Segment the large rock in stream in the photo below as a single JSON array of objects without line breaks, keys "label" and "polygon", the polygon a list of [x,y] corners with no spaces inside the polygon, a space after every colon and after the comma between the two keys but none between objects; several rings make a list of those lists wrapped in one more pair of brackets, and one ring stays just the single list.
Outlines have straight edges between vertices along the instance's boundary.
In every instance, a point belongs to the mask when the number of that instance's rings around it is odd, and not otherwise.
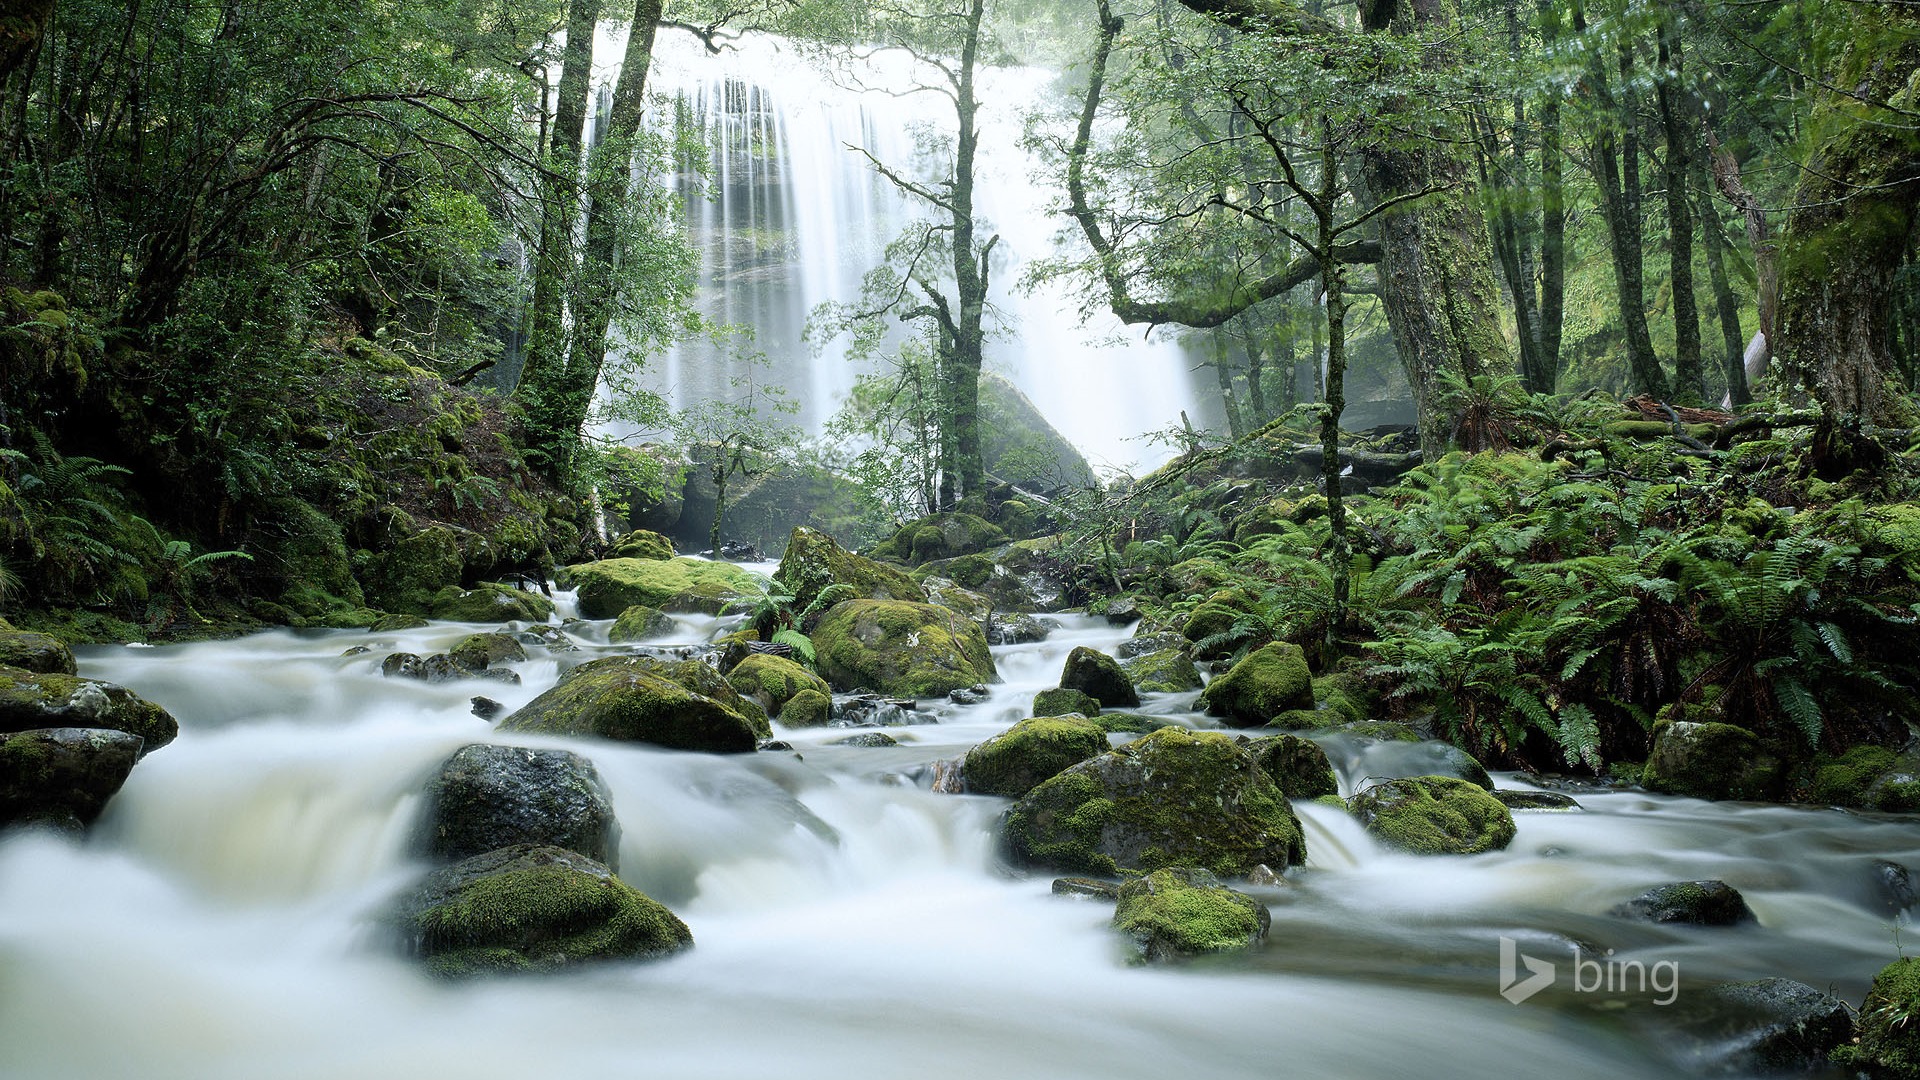
[{"label": "large rock in stream", "polygon": [[618,828],[608,791],[590,760],[570,751],[472,743],[453,752],[426,786],[426,804],[419,841],[426,855],[441,860],[460,860],[519,843],[565,848],[617,869]]},{"label": "large rock in stream", "polygon": [[1244,877],[1261,864],[1279,872],[1304,860],[1305,839],[1285,795],[1246,749],[1225,733],[1166,728],[1071,767],[1043,782],[1015,803],[1005,819],[1005,842],[1016,862],[1068,872],[1110,876],[1173,867],[1200,867],[1225,877]]},{"label": "large rock in stream", "polygon": [[1031,717],[970,749],[963,760],[966,785],[969,792],[1018,798],[1042,782],[1110,748],[1106,730],[1099,724],[1077,716]]},{"label": "large rock in stream", "polygon": [[[756,750],[757,740],[772,734],[763,712],[740,697],[715,670],[694,660],[671,664],[648,657],[614,656],[595,661],[568,672],[559,683],[504,720],[500,726],[503,731],[569,735],[592,735],[615,740],[643,742],[674,749],[743,754]],[[710,681],[694,668],[711,672]]]},{"label": "large rock in stream", "polygon": [[793,610],[804,613],[830,586],[844,585],[847,599],[904,601],[924,604],[928,599],[924,590],[899,568],[848,552],[827,534],[802,526],[793,530],[774,578],[793,599]]},{"label": "large rock in stream", "polygon": [[1080,691],[1097,701],[1102,708],[1128,708],[1137,706],[1141,703],[1132,681],[1116,659],[1106,654],[1084,646],[1074,647],[1066,659],[1059,684],[1061,688]]},{"label": "large rock in stream", "polygon": [[126,780],[140,754],[143,742],[139,736],[116,730],[89,728],[55,728],[0,734],[0,827],[17,824],[41,824],[75,832],[92,823]]},{"label": "large rock in stream", "polygon": [[516,972],[547,971],[596,962],[664,956],[692,946],[692,933],[673,912],[619,880],[608,867],[576,852],[550,846],[518,845],[478,855],[435,871],[394,905],[387,920],[398,930],[408,951],[422,959],[431,973],[450,980]]},{"label": "large rock in stream", "polygon": [[178,733],[178,723],[166,710],[118,685],[63,674],[30,672],[22,669],[0,667],[0,733],[52,728],[93,728],[126,732],[142,739],[141,755],[171,743]]},{"label": "large rock in stream", "polygon": [[1276,642],[1264,646],[1245,657],[1224,675],[1211,682],[1199,700],[1202,708],[1231,725],[1245,727],[1265,725],[1281,714],[1293,710],[1312,710],[1314,703],[1311,673],[1301,647],[1285,642]]},{"label": "large rock in stream", "polygon": [[731,601],[753,594],[758,587],[752,576],[731,563],[681,557],[669,559],[616,558],[566,567],[566,577],[576,587],[581,615],[589,619],[613,619],[637,604],[668,612],[719,614]]},{"label": "large rock in stream", "polygon": [[1426,776],[1385,780],[1363,789],[1348,800],[1348,808],[1374,838],[1389,846],[1415,854],[1474,854],[1504,849],[1517,833],[1510,810],[1477,784],[1451,777]]},{"label": "large rock in stream", "polygon": [[817,667],[835,689],[847,692],[862,687],[895,697],[927,698],[944,696],[952,691],[999,679],[984,635],[977,623],[947,609],[929,604],[882,600],[847,600],[833,606],[811,634],[817,650]]},{"label": "large rock in stream", "polygon": [[1266,939],[1272,921],[1268,909],[1251,897],[1224,886],[1214,874],[1200,868],[1161,869],[1127,882],[1120,887],[1112,924],[1130,939],[1139,958],[1150,963],[1165,962],[1203,954],[1250,948]]}]

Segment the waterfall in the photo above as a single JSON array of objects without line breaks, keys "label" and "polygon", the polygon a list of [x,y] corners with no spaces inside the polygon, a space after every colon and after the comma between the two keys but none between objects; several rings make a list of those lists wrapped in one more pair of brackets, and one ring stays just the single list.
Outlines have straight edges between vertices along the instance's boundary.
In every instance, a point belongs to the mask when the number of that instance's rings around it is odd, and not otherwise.
[{"label": "waterfall", "polygon": [[[640,383],[678,405],[739,396],[735,381],[746,376],[782,387],[799,409],[795,422],[815,434],[845,399],[858,373],[843,338],[821,343],[803,339],[809,314],[825,302],[856,302],[864,276],[885,261],[887,245],[925,210],[876,173],[857,147],[904,174],[926,179],[937,167],[927,142],[954,122],[949,99],[934,93],[900,94],[845,85],[780,38],[751,34],[716,56],[684,34],[664,34],[657,44],[650,82],[663,105],[655,109],[697,135],[707,148],[707,177],[690,167],[677,171],[689,238],[701,252],[700,309],[715,321],[747,327],[752,339],[723,345],[690,340],[649,361]],[[999,332],[987,345],[987,367],[1007,376],[1097,466],[1149,468],[1170,456],[1169,449],[1137,440],[1141,433],[1177,425],[1183,412],[1205,425],[1219,406],[1197,398],[1189,360],[1180,345],[1124,330],[1105,313],[1082,327],[1067,289],[1057,283],[1026,292],[1018,286],[1029,263],[1049,255],[1065,219],[1049,212],[1060,197],[1021,141],[1025,114],[1050,93],[1051,73],[1018,67],[981,72],[981,148],[976,181],[976,212],[1000,238],[994,254],[992,302]],[[902,87],[914,75],[904,55],[885,53],[862,65],[863,77]],[[737,359],[741,350],[765,353],[764,368]]]}]

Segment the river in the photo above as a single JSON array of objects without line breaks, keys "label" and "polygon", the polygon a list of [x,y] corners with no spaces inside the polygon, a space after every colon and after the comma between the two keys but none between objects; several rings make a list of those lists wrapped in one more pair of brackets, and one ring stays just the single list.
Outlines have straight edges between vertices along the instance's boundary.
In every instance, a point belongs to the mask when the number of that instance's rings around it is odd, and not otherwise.
[{"label": "river", "polygon": [[[529,649],[520,684],[383,680],[378,661],[390,651],[434,652],[483,627],[446,623],[399,633],[273,631],[230,642],[80,649],[82,674],[121,683],[168,707],[182,723],[179,740],[147,757],[83,843],[29,833],[0,839],[0,1076],[96,1078],[427,1077],[1088,1077],[1647,1077],[1691,1075],[1713,1040],[1675,1030],[1707,983],[1784,975],[1859,1001],[1873,973],[1896,956],[1895,917],[1876,859],[1920,867],[1920,830],[1907,818],[1596,791],[1578,792],[1582,813],[1518,812],[1518,837],[1504,853],[1427,859],[1382,851],[1339,810],[1302,803],[1310,858],[1286,888],[1251,889],[1273,910],[1272,938],[1260,950],[1167,968],[1131,967],[1101,904],[1050,896],[1048,877],[1011,872],[995,856],[1000,799],[932,793],[930,767],[1018,720],[1076,643],[1111,650],[1128,632],[1069,615],[1048,642],[994,649],[1003,680],[981,706],[929,705],[926,724],[891,729],[897,748],[835,747],[836,728],[782,733],[796,751],[720,757],[617,744],[498,736],[468,709],[474,693],[517,706],[552,684],[563,665],[604,650],[605,623],[578,627],[579,654]],[[371,917],[424,867],[408,853],[424,780],[459,745],[490,740],[571,747],[591,757],[609,785],[622,828],[621,876],[677,911],[694,931],[696,948],[666,961],[469,985],[438,985],[389,952]],[[1607,909],[1654,883],[1720,877],[1744,892],[1759,924],[1726,930],[1627,923]],[[1582,990],[1566,974],[1569,941],[1678,974],[1666,1007],[1652,989]],[[1518,1006],[1500,996],[1499,938],[1562,963],[1559,982]],[[1383,766],[1336,738],[1345,788]],[[1144,710],[1203,727],[1183,694],[1149,701]],[[704,639],[714,621],[685,619],[679,635]]]}]

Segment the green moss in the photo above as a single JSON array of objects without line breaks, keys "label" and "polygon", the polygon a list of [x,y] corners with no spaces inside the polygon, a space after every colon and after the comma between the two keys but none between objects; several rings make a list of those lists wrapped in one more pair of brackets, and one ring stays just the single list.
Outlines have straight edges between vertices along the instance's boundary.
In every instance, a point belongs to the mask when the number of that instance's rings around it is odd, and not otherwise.
[{"label": "green moss", "polygon": [[423,889],[424,895],[396,920],[435,975],[451,978],[563,968],[590,962],[660,956],[690,947],[692,933],[671,911],[625,884],[603,866],[573,852],[525,845],[475,857],[437,874]]},{"label": "green moss", "polygon": [[1841,1049],[1834,1058],[1842,1064],[1864,1069],[1877,1080],[1920,1080],[1920,958],[1905,957],[1883,968],[1875,977],[1857,1018],[1858,1043]]},{"label": "green moss", "polygon": [[812,690],[822,694],[830,692],[826,682],[791,660],[774,655],[754,654],[745,658],[727,674],[728,682],[742,695],[754,699],[770,713],[779,713],[796,694],[803,690]]},{"label": "green moss", "polygon": [[429,608],[432,618],[452,621],[502,623],[510,621],[545,622],[554,614],[555,607],[552,601],[541,595],[524,590],[496,584],[481,584],[468,591],[453,585],[436,593]]},{"label": "green moss", "polygon": [[[1641,441],[1652,441],[1672,437],[1674,427],[1666,421],[1621,420],[1603,424],[1602,431],[1611,436]],[[1686,435],[1697,440],[1711,439],[1715,433],[1711,424],[1686,424],[1681,426]]]},{"label": "green moss", "polygon": [[1005,543],[1009,537],[998,527],[972,513],[954,512],[928,516],[904,526],[870,552],[873,556],[914,565],[981,552]]},{"label": "green moss", "polygon": [[801,689],[790,698],[779,712],[778,719],[782,725],[792,728],[817,727],[826,725],[831,717],[831,696],[827,693],[811,689]]},{"label": "green moss", "polygon": [[379,617],[369,625],[369,630],[373,633],[388,633],[425,627],[429,623],[424,617],[410,614],[392,614]]},{"label": "green moss", "polygon": [[77,669],[72,653],[65,643],[50,635],[14,630],[0,632],[0,665],[38,673],[73,675]]},{"label": "green moss", "polygon": [[745,714],[714,698],[689,689],[662,674],[660,662],[638,657],[609,657],[573,670],[560,682],[501,723],[500,730],[561,735],[592,735],[616,740],[645,742],[670,748],[716,752],[753,752],[761,733]]},{"label": "green moss", "polygon": [[505,634],[492,633],[469,635],[448,651],[450,656],[456,664],[471,671],[485,671],[492,663],[527,660],[527,654],[517,640]]},{"label": "green moss", "polygon": [[1304,839],[1285,796],[1247,751],[1225,734],[1168,727],[1072,767],[1035,787],[1015,804],[1007,816],[1005,837],[1011,854],[1021,862],[1072,872],[1112,875],[1178,866],[1198,866],[1226,876],[1243,876],[1261,863],[1280,871],[1304,859]]},{"label": "green moss", "polygon": [[1264,646],[1246,657],[1225,674],[1209,684],[1199,701],[1207,712],[1237,726],[1257,726],[1265,724],[1280,714],[1295,709],[1311,710],[1313,706],[1312,678],[1302,648],[1291,643],[1277,642]]},{"label": "green moss", "polygon": [[1390,780],[1374,784],[1348,799],[1348,807],[1370,833],[1387,845],[1416,854],[1474,854],[1506,848],[1516,833],[1510,810],[1478,785],[1452,777],[1427,776]]},{"label": "green moss", "polygon": [[1654,791],[1711,799],[1761,799],[1777,793],[1784,772],[1778,759],[1765,751],[1755,735],[1743,728],[1722,723],[1667,720],[1656,724],[1653,733],[1653,746],[1643,774],[1643,784]]},{"label": "green moss", "polygon": [[644,605],[636,604],[622,611],[609,631],[609,641],[616,644],[659,637],[673,633],[676,625],[672,618],[655,608]]},{"label": "green moss", "polygon": [[955,690],[998,679],[983,631],[976,623],[946,609],[927,604],[885,600],[848,600],[835,605],[812,632],[818,670],[834,688],[844,691],[862,687],[896,696],[920,698],[941,696]]},{"label": "green moss", "polygon": [[1161,650],[1121,661],[1121,666],[1130,678],[1136,690],[1142,693],[1174,693],[1199,689],[1204,683],[1189,651],[1175,648]]},{"label": "green moss", "polygon": [[1338,793],[1336,773],[1323,749],[1314,742],[1296,736],[1283,734],[1254,740],[1246,746],[1248,750],[1289,799],[1313,799]]},{"label": "green moss", "polygon": [[1032,707],[1032,712],[1037,716],[1063,716],[1073,712],[1091,718],[1099,715],[1101,711],[1100,703],[1082,691],[1074,689],[1056,687],[1037,692]]},{"label": "green moss", "polygon": [[774,577],[794,599],[795,610],[805,611],[830,585],[843,584],[852,588],[855,599],[890,600],[924,603],[926,599],[924,591],[901,569],[847,552],[831,536],[801,526],[793,531]]},{"label": "green moss", "polygon": [[969,750],[964,759],[968,791],[1015,798],[1069,767],[1108,749],[1106,729],[1088,720],[1070,716],[1028,718]]},{"label": "green moss", "polygon": [[1817,802],[1849,807],[1865,807],[1869,786],[1894,765],[1898,755],[1886,748],[1875,746],[1860,746],[1835,759],[1830,759],[1816,768],[1811,797]]},{"label": "green moss", "polygon": [[619,558],[568,566],[569,577],[577,590],[582,616],[591,619],[614,618],[633,605],[643,605],[670,612],[720,613],[729,602],[752,593],[756,587],[750,575],[731,563],[682,557],[666,560]]},{"label": "green moss", "polygon": [[1210,872],[1182,868],[1158,870],[1121,886],[1112,925],[1132,939],[1144,960],[1155,961],[1247,948],[1263,940],[1271,922],[1266,909],[1252,898],[1225,887]]},{"label": "green moss", "polygon": [[0,732],[63,727],[112,729],[142,737],[146,753],[171,743],[178,733],[178,723],[166,710],[118,685],[53,673],[34,673],[19,669],[0,669]]},{"label": "green moss", "polygon": [[368,600],[382,610],[428,615],[436,596],[443,588],[457,585],[461,579],[464,563],[460,541],[453,529],[445,526],[433,526],[405,537],[374,559],[369,569],[365,583]]},{"label": "green moss", "polygon": [[654,560],[668,560],[677,556],[672,540],[658,533],[643,529],[637,529],[620,538],[612,548],[612,556],[619,558],[634,558]]}]

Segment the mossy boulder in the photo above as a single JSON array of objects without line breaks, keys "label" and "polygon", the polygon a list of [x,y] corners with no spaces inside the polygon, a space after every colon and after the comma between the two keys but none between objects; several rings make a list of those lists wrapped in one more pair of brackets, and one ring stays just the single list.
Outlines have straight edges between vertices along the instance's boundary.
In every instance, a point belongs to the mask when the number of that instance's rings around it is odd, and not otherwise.
[{"label": "mossy boulder", "polygon": [[18,824],[42,824],[74,831],[92,823],[124,782],[141,753],[143,739],[127,732],[90,728],[52,728],[0,734],[0,827]]},{"label": "mossy boulder", "polygon": [[1076,716],[1032,717],[970,749],[963,759],[967,788],[971,792],[1016,798],[1069,767],[1106,751],[1110,747],[1106,730],[1099,724]]},{"label": "mossy boulder", "polygon": [[1246,749],[1225,734],[1168,727],[1069,768],[1034,788],[1013,805],[1004,823],[1009,854],[1020,863],[1070,872],[1111,876],[1180,866],[1205,868],[1223,876],[1240,877],[1262,864],[1279,871],[1304,860],[1305,839],[1285,795]]},{"label": "mossy boulder", "polygon": [[1225,633],[1239,621],[1247,616],[1247,612],[1220,602],[1206,601],[1194,608],[1181,627],[1181,632],[1189,641],[1198,643]]},{"label": "mossy boulder", "polygon": [[1272,919],[1266,907],[1253,898],[1222,885],[1214,873],[1198,868],[1170,868],[1158,870],[1120,885],[1112,925],[1128,937],[1142,960],[1154,964],[1193,956],[1250,948],[1266,939]]},{"label": "mossy boulder", "polygon": [[676,557],[677,553],[671,539],[657,532],[644,529],[635,529],[619,539],[611,548],[611,556],[618,558],[634,558],[656,560],[668,560]]},{"label": "mossy boulder", "polygon": [[1613,911],[1614,915],[1660,923],[1712,926],[1730,926],[1755,920],[1754,914],[1736,889],[1718,879],[1664,884],[1653,888],[1617,906]]},{"label": "mossy boulder", "polygon": [[568,566],[568,575],[577,591],[582,616],[591,619],[612,619],[636,604],[671,612],[719,614],[729,602],[756,592],[756,583],[750,574],[731,563],[684,557],[665,560],[618,558]]},{"label": "mossy boulder", "polygon": [[811,689],[801,689],[790,698],[779,712],[778,719],[782,725],[792,728],[815,727],[825,726],[831,718],[832,699],[828,693]]},{"label": "mossy boulder", "polygon": [[1829,1075],[1827,1064],[1831,1053],[1853,1039],[1853,1013],[1846,1003],[1826,992],[1797,981],[1777,977],[1711,985],[1698,992],[1690,989],[1680,1017],[1686,1059],[1696,1073],[1712,1075]]},{"label": "mossy boulder", "polygon": [[645,605],[635,604],[621,612],[608,632],[609,641],[616,644],[662,637],[673,633],[677,627],[672,617],[656,608]]},{"label": "mossy boulder", "polygon": [[672,660],[647,656],[626,657],[628,664],[652,671],[692,692],[717,701],[746,718],[759,738],[770,738],[772,733],[766,710],[756,701],[740,694],[713,664],[698,659]]},{"label": "mossy boulder", "polygon": [[1102,708],[1116,707],[1125,708],[1139,705],[1140,699],[1132,682],[1117,660],[1106,654],[1084,646],[1072,649],[1066,659],[1059,685],[1063,688],[1079,690],[1098,701]]},{"label": "mossy boulder", "polygon": [[997,673],[983,633],[977,624],[946,609],[927,604],[888,600],[848,600],[835,605],[812,632],[818,670],[836,690],[848,691],[862,686],[891,696],[919,698],[943,696],[951,691],[998,680]]},{"label": "mossy boulder", "polygon": [[407,947],[435,976],[456,979],[521,972],[550,971],[596,962],[660,957],[691,947],[692,933],[671,911],[619,880],[608,867],[579,853],[552,846],[518,845],[481,854],[433,872],[398,902],[389,917]]},{"label": "mossy boulder", "polygon": [[793,599],[795,611],[805,611],[832,585],[846,585],[851,599],[902,601],[923,604],[928,600],[925,591],[899,568],[854,554],[841,547],[831,536],[810,528],[797,527],[792,532],[774,578]]},{"label": "mossy boulder", "polygon": [[727,753],[753,752],[761,733],[745,713],[707,695],[689,689],[662,672],[662,663],[641,657],[608,657],[572,670],[556,685],[501,722],[502,731],[565,735],[592,735],[615,740],[643,742],[674,749]]},{"label": "mossy boulder", "polygon": [[498,633],[468,635],[448,651],[448,655],[454,664],[469,671],[484,671],[494,663],[523,661],[529,658],[518,640],[510,635]]},{"label": "mossy boulder", "polygon": [[382,610],[427,615],[441,589],[459,585],[465,564],[460,536],[449,526],[433,525],[402,538],[374,557],[366,572],[365,593],[369,603]]},{"label": "mossy boulder", "polygon": [[414,614],[387,614],[380,617],[370,624],[368,628],[370,633],[389,633],[426,627],[429,623],[425,617]]},{"label": "mossy boulder", "polygon": [[425,856],[453,862],[519,843],[563,848],[617,868],[618,829],[609,792],[590,761],[572,751],[472,743],[450,754],[427,785],[418,845]]},{"label": "mossy boulder", "polygon": [[1176,693],[1199,689],[1204,683],[1190,651],[1184,648],[1170,648],[1131,657],[1120,661],[1120,665],[1138,693]]},{"label": "mossy boulder", "polygon": [[77,670],[75,659],[66,643],[51,635],[10,629],[0,630],[0,667],[11,667],[39,674],[74,675]]},{"label": "mossy boulder", "polygon": [[1199,701],[1205,711],[1234,726],[1249,727],[1264,725],[1285,711],[1313,709],[1312,677],[1302,649],[1292,643],[1276,642],[1264,646],[1250,654],[1226,673],[1209,684]]},{"label": "mossy boulder", "polygon": [[1780,793],[1784,771],[1778,758],[1768,752],[1752,732],[1730,724],[1667,719],[1655,726],[1653,744],[1641,781],[1651,790],[1708,799],[1764,799]]},{"label": "mossy boulder", "polygon": [[914,565],[981,552],[1007,542],[1007,535],[999,527],[971,513],[952,512],[927,516],[906,525],[871,551],[874,556]]},{"label": "mossy boulder", "polygon": [[1889,964],[1876,975],[1857,1018],[1857,1043],[1835,1055],[1843,1064],[1862,1069],[1877,1080],[1920,1080],[1920,967],[1920,958],[1906,957]]},{"label": "mossy boulder", "polygon": [[1289,799],[1309,799],[1338,793],[1337,776],[1324,750],[1312,741],[1288,733],[1253,740],[1246,745],[1248,750]]},{"label": "mossy boulder", "polygon": [[15,668],[0,668],[0,732],[14,732],[46,728],[83,728],[117,730],[138,736],[143,740],[142,755],[169,744],[178,735],[178,723],[166,710],[118,685],[61,674],[34,673]]},{"label": "mossy boulder", "polygon": [[1815,801],[1845,807],[1892,812],[1920,812],[1920,757],[1912,754],[1902,755],[1881,746],[1859,746],[1836,758],[1828,758],[1815,769],[1812,792]]},{"label": "mossy boulder", "polygon": [[1453,777],[1429,776],[1392,779],[1371,785],[1347,800],[1348,809],[1376,839],[1393,848],[1416,854],[1474,854],[1503,849],[1515,838],[1515,827],[1510,810],[1477,784]]},{"label": "mossy boulder", "polygon": [[771,715],[780,713],[791,699],[802,690],[811,690],[827,695],[830,689],[825,681],[792,660],[777,655],[751,654],[734,667],[726,676],[729,683],[742,695],[755,701]]},{"label": "mossy boulder", "polygon": [[1035,716],[1062,716],[1074,713],[1090,718],[1098,715],[1101,711],[1099,702],[1082,691],[1060,687],[1056,687],[1037,692],[1032,707]]},{"label": "mossy boulder", "polygon": [[949,579],[937,576],[930,576],[918,582],[926,593],[929,602],[956,612],[982,625],[983,629],[988,628],[994,612],[994,602],[983,594],[966,589]]},{"label": "mossy boulder", "polygon": [[512,621],[545,622],[554,614],[555,608],[551,600],[536,593],[503,585],[484,583],[469,589],[450,586],[435,594],[429,607],[431,618],[451,621],[501,623]]}]

